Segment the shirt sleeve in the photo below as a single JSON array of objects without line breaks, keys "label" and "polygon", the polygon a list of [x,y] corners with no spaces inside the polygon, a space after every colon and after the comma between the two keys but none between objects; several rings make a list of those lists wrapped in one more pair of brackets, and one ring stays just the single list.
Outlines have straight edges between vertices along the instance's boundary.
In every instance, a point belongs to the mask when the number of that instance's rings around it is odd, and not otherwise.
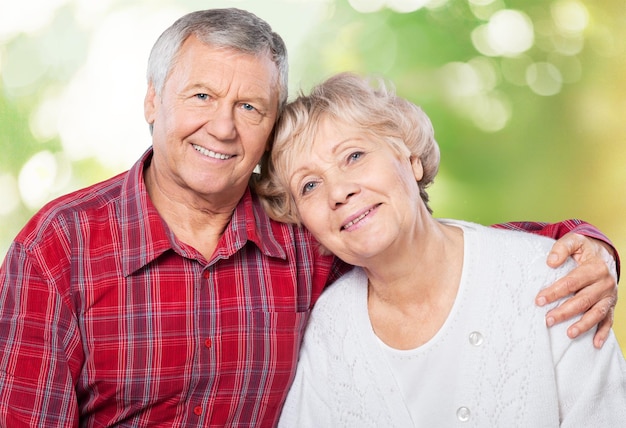
[{"label": "shirt sleeve", "polygon": [[50,282],[44,271],[36,262],[36,258],[18,243],[13,243],[0,269],[0,385],[0,426],[18,427],[44,426],[65,427],[78,427],[77,398],[71,366],[77,373],[80,369],[80,358],[73,358],[70,350],[74,350],[74,356],[80,352],[80,342],[75,318],[68,307],[67,302]]},{"label": "shirt sleeve", "polygon": [[577,233],[584,236],[597,239],[609,245],[614,250],[617,277],[620,278],[620,260],[618,252],[611,240],[596,227],[584,221],[577,219],[569,219],[556,223],[532,222],[510,222],[492,225],[495,228],[523,231],[558,239],[570,232]]}]

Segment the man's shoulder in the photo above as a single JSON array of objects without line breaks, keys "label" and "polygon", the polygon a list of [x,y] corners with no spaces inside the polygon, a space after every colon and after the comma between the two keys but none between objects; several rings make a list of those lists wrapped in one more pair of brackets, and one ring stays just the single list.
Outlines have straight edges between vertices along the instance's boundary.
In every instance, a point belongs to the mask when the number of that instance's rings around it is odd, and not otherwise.
[{"label": "man's shoulder", "polygon": [[55,199],[45,205],[39,212],[45,215],[52,215],[65,214],[96,209],[98,209],[105,205],[110,204],[119,198],[125,178],[129,172],[124,172],[105,180],[66,194]]},{"label": "man's shoulder", "polygon": [[106,207],[116,203],[119,199],[122,191],[123,184],[128,172],[124,172],[105,180],[58,197],[44,205],[27,223],[17,236],[16,240],[26,244],[31,241],[36,240],[38,235],[51,228],[56,229],[62,225],[66,226],[71,223],[82,223],[94,220],[95,213],[101,211],[105,214],[109,211]]}]

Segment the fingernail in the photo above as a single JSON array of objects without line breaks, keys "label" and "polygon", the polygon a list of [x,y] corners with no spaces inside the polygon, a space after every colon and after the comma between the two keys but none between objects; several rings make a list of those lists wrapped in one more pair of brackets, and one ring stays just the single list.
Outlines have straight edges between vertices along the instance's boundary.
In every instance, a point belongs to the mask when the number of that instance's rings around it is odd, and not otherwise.
[{"label": "fingernail", "polygon": [[550,327],[554,325],[555,323],[555,319],[553,317],[549,317],[546,319],[546,323],[548,327]]},{"label": "fingernail", "polygon": [[541,296],[542,297],[538,297],[536,302],[538,306],[543,306],[547,303],[547,299],[545,297]]},{"label": "fingernail", "polygon": [[578,336],[580,332],[578,328],[572,328],[570,332],[572,338],[574,338]]}]

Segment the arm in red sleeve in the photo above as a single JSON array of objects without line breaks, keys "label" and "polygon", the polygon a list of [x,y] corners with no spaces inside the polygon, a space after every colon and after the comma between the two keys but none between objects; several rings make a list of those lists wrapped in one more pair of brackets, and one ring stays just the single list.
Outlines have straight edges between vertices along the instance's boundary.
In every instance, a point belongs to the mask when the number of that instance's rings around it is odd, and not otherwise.
[{"label": "arm in red sleeve", "polygon": [[38,426],[65,428],[73,428],[79,426],[77,396],[73,385],[83,361],[76,356],[81,354],[80,337],[74,318],[68,310],[63,298],[48,282],[33,257],[22,245],[13,243],[0,270],[0,340],[0,426],[16,428]]},{"label": "arm in red sleeve", "polygon": [[615,260],[617,277],[620,278],[620,261],[618,252],[611,240],[598,229],[594,226],[584,221],[577,219],[569,219],[556,223],[530,222],[511,222],[492,225],[492,227],[504,229],[523,231],[537,234],[555,239],[559,239],[570,232],[576,233],[585,236],[596,239],[605,243],[613,250],[613,255]]}]

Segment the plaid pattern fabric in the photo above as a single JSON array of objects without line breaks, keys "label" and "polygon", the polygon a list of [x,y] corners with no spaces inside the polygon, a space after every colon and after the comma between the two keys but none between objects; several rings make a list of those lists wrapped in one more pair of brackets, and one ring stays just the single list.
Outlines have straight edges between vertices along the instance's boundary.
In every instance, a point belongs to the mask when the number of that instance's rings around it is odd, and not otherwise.
[{"label": "plaid pattern fabric", "polygon": [[272,222],[265,214],[256,198],[248,191],[238,206],[212,260],[207,262],[196,250],[176,240],[150,202],[142,178],[143,164],[151,158],[149,152],[127,173],[56,200],[42,209],[16,238],[0,271],[0,426],[78,426],[103,426],[117,423],[126,426],[273,426],[294,374],[300,342],[310,309],[327,282],[339,275],[340,264],[334,267],[332,258],[317,255],[311,236],[301,228]]}]

